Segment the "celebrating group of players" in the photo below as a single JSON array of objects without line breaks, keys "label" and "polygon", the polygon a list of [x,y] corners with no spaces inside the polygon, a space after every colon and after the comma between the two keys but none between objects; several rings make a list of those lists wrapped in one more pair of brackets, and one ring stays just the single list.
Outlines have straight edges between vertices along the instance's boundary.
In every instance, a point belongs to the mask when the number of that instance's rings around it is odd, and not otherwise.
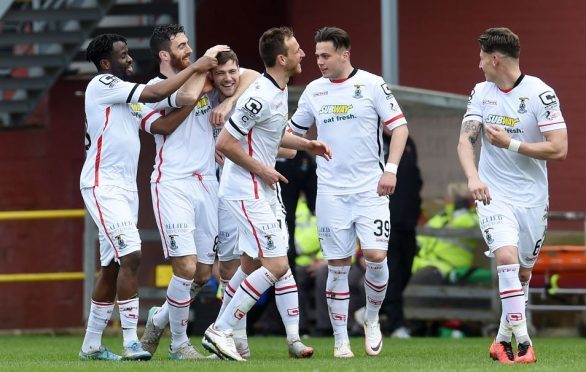
[{"label": "celebrating group of players", "polygon": [[[377,314],[385,297],[388,279],[387,250],[390,225],[388,198],[395,190],[398,166],[408,135],[406,120],[391,90],[381,77],[353,67],[350,60],[350,37],[342,28],[324,27],[315,33],[315,55],[322,77],[309,83],[299,100],[297,110],[289,120],[287,83],[291,77],[301,73],[301,62],[305,54],[288,27],[270,28],[259,39],[259,52],[265,66],[263,74],[239,67],[237,55],[226,45],[214,46],[193,64],[189,59],[192,51],[181,25],[156,26],[151,39],[151,49],[159,64],[159,75],[145,85],[127,82],[133,68],[125,37],[111,34],[97,36],[87,47],[87,56],[100,73],[89,82],[85,96],[87,155],[81,174],[81,191],[86,207],[99,228],[101,269],[92,298],[86,333],[79,357],[85,360],[150,360],[168,323],[171,332],[170,359],[199,359],[204,357],[191,345],[186,332],[190,303],[210,277],[214,261],[218,259],[224,301],[215,322],[207,328],[201,344],[220,359],[243,361],[251,355],[246,335],[246,314],[266,290],[275,285],[276,303],[286,330],[289,355],[298,358],[312,357],[314,349],[303,344],[299,335],[298,289],[287,260],[288,240],[284,210],[279,197],[279,182],[289,182],[273,168],[277,157],[293,157],[298,149],[317,156],[318,194],[316,206],[319,239],[329,268],[325,294],[334,334],[334,357],[353,358],[347,328],[349,298],[348,275],[356,243],[359,239],[366,263],[365,352],[377,356],[384,345]],[[525,157],[536,163],[531,176],[545,169],[546,148],[533,150],[527,140],[539,142],[540,128],[549,143],[554,134],[566,131],[553,90],[548,96],[535,91],[547,86],[538,79],[521,75],[508,86],[500,69],[508,57],[508,29],[496,29],[497,35],[489,34],[492,50],[485,50],[481,41],[481,66],[489,82],[477,87],[463,124],[459,152],[473,196],[487,206],[480,212],[488,245],[499,261],[499,275],[508,278],[500,288],[504,315],[491,354],[501,361],[535,361],[532,345],[526,331],[524,302],[515,299],[524,293],[518,278],[534,261],[521,260],[521,272],[516,248],[540,233],[543,238],[545,221],[537,234],[534,221],[544,206],[520,204],[533,210],[531,215],[523,214],[523,222],[531,226],[533,235],[520,239],[506,216],[519,214],[518,206],[509,209],[507,195],[489,194],[494,185],[485,180],[483,170],[495,164],[481,161],[479,177],[471,148],[479,134],[481,124],[485,124],[487,138],[482,150],[491,146],[489,157]],[[139,149],[139,128],[153,135],[157,147],[151,182],[152,204],[165,255],[174,269],[164,305],[150,309],[145,330],[140,342],[137,335],[139,300],[137,277],[141,245],[137,228],[138,198],[136,180]],[[486,105],[494,111],[511,105],[498,95],[521,92],[524,114],[539,111],[539,97],[548,101],[548,124],[542,120],[518,120],[523,126],[519,132],[509,132],[490,119]],[[116,355],[101,344],[101,337],[117,301],[123,333],[123,356]],[[389,158],[383,160],[382,131],[391,134]],[[519,343],[519,354],[511,358],[511,331]],[[317,125],[317,141],[302,137],[312,125]],[[519,133],[523,142],[509,138],[508,133]],[[495,58],[483,63],[484,54]],[[501,155],[509,150],[520,154]]]}]

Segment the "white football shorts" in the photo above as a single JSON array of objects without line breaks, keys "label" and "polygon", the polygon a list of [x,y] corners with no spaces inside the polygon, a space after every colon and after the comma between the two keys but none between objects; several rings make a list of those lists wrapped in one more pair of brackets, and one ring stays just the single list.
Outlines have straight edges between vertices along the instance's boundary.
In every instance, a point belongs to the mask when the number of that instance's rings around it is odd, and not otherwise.
[{"label": "white football shorts", "polygon": [[358,238],[362,249],[374,249],[387,250],[390,231],[390,217],[389,200],[387,196],[379,196],[375,190],[361,193],[338,195],[322,194],[318,192],[316,202],[316,213],[319,237],[325,259],[341,259],[353,256],[356,250],[356,244]]},{"label": "white football shorts", "polygon": [[281,207],[278,203],[272,205],[265,199],[258,199],[254,200],[224,200],[225,205],[232,214],[236,221],[238,228],[238,249],[241,254],[244,253],[252,258],[271,257],[281,257],[287,255],[288,245],[288,237],[286,233],[286,226],[284,218],[281,221],[277,216]]},{"label": "white football shorts", "polygon": [[156,221],[161,237],[165,258],[197,255],[198,262],[205,264],[213,264],[215,257],[215,253],[218,231],[218,183],[215,176],[201,178],[193,177],[150,184],[154,212]]},{"label": "white football shorts", "polygon": [[526,268],[532,268],[535,263],[542,245],[544,241],[547,229],[548,205],[536,207],[522,207],[516,206],[497,200],[492,200],[490,204],[485,206],[482,203],[476,202],[479,219],[481,232],[489,249],[485,254],[490,257],[494,257],[494,251],[505,246],[514,246],[518,248],[518,254],[520,266]]},{"label": "white football shorts", "polygon": [[219,261],[223,262],[240,259],[240,253],[238,247],[238,227],[236,219],[233,216],[226,205],[224,199],[219,199],[218,218],[218,248],[217,253]]},{"label": "white football shorts", "polygon": [[108,266],[114,260],[119,263],[121,257],[141,249],[141,242],[137,228],[138,210],[139,201],[137,192],[126,190],[116,186],[97,186],[81,189],[81,193],[87,210],[98,227],[99,233],[100,256],[101,266]]}]

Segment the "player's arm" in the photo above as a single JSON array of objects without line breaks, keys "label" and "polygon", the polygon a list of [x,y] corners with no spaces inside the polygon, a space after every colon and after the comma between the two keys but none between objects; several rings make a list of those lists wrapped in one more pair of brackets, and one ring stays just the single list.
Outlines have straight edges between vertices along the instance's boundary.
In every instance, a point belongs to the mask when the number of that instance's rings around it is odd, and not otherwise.
[{"label": "player's arm", "polygon": [[290,130],[286,130],[282,138],[281,146],[285,148],[305,151],[311,154],[316,156],[320,156],[326,159],[326,160],[330,160],[332,156],[331,148],[326,144],[320,141],[316,140],[309,140],[297,135],[294,135]]},{"label": "player's arm", "polygon": [[546,141],[534,143],[527,143],[512,139],[503,128],[497,125],[488,125],[486,128],[487,138],[491,144],[501,148],[508,149],[533,158],[544,160],[565,160],[568,148],[567,137],[567,131],[565,128],[548,131],[543,133]]},{"label": "player's arm", "polygon": [[398,165],[402,156],[409,133],[408,126],[404,124],[398,126],[391,130],[386,125],[384,128],[385,132],[390,132],[389,156],[382,175],[377,186],[377,192],[380,196],[393,194],[395,190],[397,181],[397,173]]},{"label": "player's arm", "polygon": [[200,99],[204,92],[204,88],[209,70],[217,65],[217,54],[220,52],[230,50],[226,45],[217,45],[207,50],[203,56],[197,60],[192,65],[196,65],[197,73],[193,74],[179,89],[177,92],[177,96],[176,101],[179,106],[188,105],[192,105]]},{"label": "player's arm", "polygon": [[297,150],[285,148],[283,147],[279,147],[277,155],[277,158],[289,159],[293,159],[296,155],[297,154]]},{"label": "player's arm", "polygon": [[242,148],[240,144],[240,140],[233,136],[227,129],[227,124],[221,131],[216,142],[216,149],[218,150],[226,157],[236,164],[246,169],[260,177],[262,180],[272,188],[275,189],[275,183],[282,181],[288,184],[288,180],[273,168],[265,165],[247,154]]},{"label": "player's arm", "polygon": [[[146,86],[142,92],[139,99],[140,102],[157,102],[163,100],[177,90],[194,74],[201,73],[205,74],[210,69],[217,66],[217,58],[205,55],[197,61],[175,75],[159,82],[158,83]],[[230,49],[226,46],[222,46],[224,51]],[[190,103],[194,103],[193,99]]]},{"label": "player's arm", "polygon": [[180,108],[173,110],[168,114],[159,118],[151,125],[150,132],[153,134],[169,135],[173,133],[189,115],[194,108],[194,106],[184,106]]},{"label": "player's arm", "polygon": [[210,115],[210,123],[215,126],[223,125],[226,121],[230,113],[233,109],[237,101],[243,93],[260,75],[259,73],[253,70],[245,69],[240,76],[239,84],[233,96],[225,98],[223,102],[213,109]]},{"label": "player's arm", "polygon": [[466,120],[462,123],[457,150],[459,160],[468,182],[468,187],[473,199],[481,201],[486,205],[490,203],[491,199],[488,188],[480,179],[476,165],[474,151],[474,147],[478,141],[482,130],[482,124],[477,120]]}]

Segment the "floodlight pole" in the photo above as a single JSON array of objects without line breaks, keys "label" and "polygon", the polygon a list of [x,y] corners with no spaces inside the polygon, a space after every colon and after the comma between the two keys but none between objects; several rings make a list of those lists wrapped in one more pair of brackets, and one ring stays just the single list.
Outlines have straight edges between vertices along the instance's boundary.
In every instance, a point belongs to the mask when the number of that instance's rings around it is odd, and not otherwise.
[{"label": "floodlight pole", "polygon": [[381,43],[382,65],[383,78],[388,84],[399,85],[399,64],[398,25],[398,0],[381,0]]},{"label": "floodlight pole", "polygon": [[197,57],[196,38],[196,0],[178,0],[178,12],[179,24],[184,27],[185,34],[189,41],[190,46],[193,50],[191,58]]}]

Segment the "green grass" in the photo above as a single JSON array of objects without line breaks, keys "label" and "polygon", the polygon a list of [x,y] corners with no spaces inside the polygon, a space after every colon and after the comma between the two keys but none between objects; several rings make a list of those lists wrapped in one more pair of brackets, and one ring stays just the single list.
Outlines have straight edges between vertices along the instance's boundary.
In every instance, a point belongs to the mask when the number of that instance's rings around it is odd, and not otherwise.
[{"label": "green grass", "polygon": [[[305,341],[316,349],[314,357],[308,360],[293,360],[287,357],[285,337],[255,337],[250,340],[252,358],[245,363],[214,360],[192,361],[166,361],[166,350],[170,339],[165,336],[153,360],[146,362],[81,362],[76,359],[82,340],[81,336],[0,336],[0,371],[101,371],[190,371],[197,370],[234,372],[247,370],[280,372],[285,371],[359,371],[364,372],[387,371],[486,371],[502,368],[530,371],[569,371],[586,370],[586,340],[574,338],[535,338],[538,364],[503,366],[489,359],[488,350],[491,340],[478,338],[451,339],[429,338],[416,338],[409,340],[385,339],[384,349],[379,357],[367,357],[364,353],[361,338],[352,338],[352,347],[356,357],[348,360],[337,360],[333,358],[333,338],[310,338]],[[104,337],[104,344],[115,352],[121,352],[121,337]],[[192,341],[201,352],[200,337],[192,337]]]}]

